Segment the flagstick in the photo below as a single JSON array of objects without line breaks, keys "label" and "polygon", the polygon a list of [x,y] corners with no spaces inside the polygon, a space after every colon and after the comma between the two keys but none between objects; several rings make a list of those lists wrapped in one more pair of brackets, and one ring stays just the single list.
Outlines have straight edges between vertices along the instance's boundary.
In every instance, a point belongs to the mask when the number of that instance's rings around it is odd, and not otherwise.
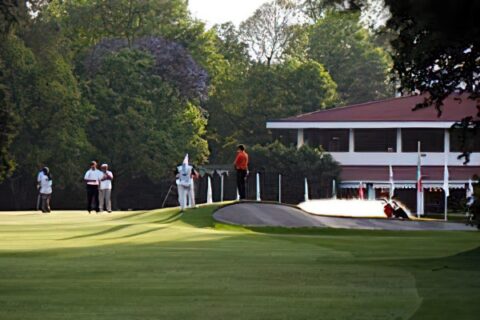
[{"label": "flagstick", "polygon": [[443,186],[445,199],[444,204],[444,220],[447,221],[448,207],[448,197],[450,193],[449,190],[449,178],[448,163],[448,159],[447,155],[445,155],[444,172]]},{"label": "flagstick", "polygon": [[305,191],[304,189],[305,192],[304,197],[305,202],[309,201],[308,189],[308,185],[307,178],[305,178],[304,187]]},{"label": "flagstick", "polygon": [[261,201],[260,194],[261,194],[260,189],[260,175],[257,171],[256,178],[256,201]]},{"label": "flagstick", "polygon": [[221,179],[221,197],[220,201],[223,202],[224,200],[224,177],[223,173],[220,175]]},{"label": "flagstick", "polygon": [[423,186],[421,170],[421,142],[417,141],[418,150],[417,171],[417,217],[421,217],[424,213],[424,201]]},{"label": "flagstick", "polygon": [[282,185],[282,177],[280,173],[278,176],[278,202],[281,203],[282,201],[281,193],[282,193],[281,187]]},{"label": "flagstick", "polygon": [[444,220],[447,221],[447,217],[448,201],[448,197],[446,193],[445,194],[445,201],[444,216]]}]

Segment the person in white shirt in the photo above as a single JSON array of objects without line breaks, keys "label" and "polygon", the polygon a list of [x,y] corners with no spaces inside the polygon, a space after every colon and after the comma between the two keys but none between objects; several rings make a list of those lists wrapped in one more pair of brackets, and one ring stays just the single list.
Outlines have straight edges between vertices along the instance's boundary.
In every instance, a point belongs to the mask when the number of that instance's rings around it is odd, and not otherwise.
[{"label": "person in white shirt", "polygon": [[44,174],[43,172],[43,168],[38,172],[37,177],[37,190],[38,192],[36,206],[36,210],[41,210],[41,200],[40,187],[40,183]]},{"label": "person in white shirt", "polygon": [[186,207],[195,208],[194,182],[193,178],[197,177],[197,173],[194,167],[188,163],[188,154],[187,154],[182,164],[178,165],[175,171],[177,179],[176,181],[178,193],[178,199],[182,213]]},{"label": "person in white shirt", "polygon": [[50,203],[52,191],[52,180],[49,168],[45,166],[42,170],[43,174],[38,176],[39,181],[39,187],[40,185],[39,191],[41,199],[41,209],[43,213],[48,213],[51,211],[50,207]]},{"label": "person in white shirt", "polygon": [[90,169],[85,173],[84,180],[86,182],[87,192],[87,209],[89,213],[94,209],[98,214],[99,210],[99,193],[98,195],[100,181],[103,176],[103,173],[97,169],[97,165],[96,161],[92,161],[90,165]]},{"label": "person in white shirt", "polygon": [[99,209],[102,213],[105,205],[108,213],[112,212],[111,205],[111,195],[113,175],[111,171],[108,170],[108,164],[101,164],[101,172],[104,174],[100,180],[99,197]]}]

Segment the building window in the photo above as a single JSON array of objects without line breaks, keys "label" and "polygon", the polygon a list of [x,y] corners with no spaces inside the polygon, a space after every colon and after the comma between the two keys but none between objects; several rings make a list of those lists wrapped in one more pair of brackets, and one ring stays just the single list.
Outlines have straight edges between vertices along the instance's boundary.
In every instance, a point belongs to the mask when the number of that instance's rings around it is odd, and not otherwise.
[{"label": "building window", "polygon": [[355,152],[396,152],[396,129],[354,129],[354,138]]},{"label": "building window", "polygon": [[455,129],[450,131],[450,152],[463,152],[465,151],[470,152],[480,152],[480,129],[475,130],[473,129],[465,131],[461,129]]},{"label": "building window", "polygon": [[272,134],[273,141],[278,141],[285,145],[286,146],[296,146],[297,144],[297,131],[299,130],[293,129],[273,129],[272,132],[271,130]]},{"label": "building window", "polygon": [[443,129],[402,129],[402,152],[418,152],[418,140],[421,144],[421,152],[444,152],[444,134],[445,134]]},{"label": "building window", "polygon": [[349,146],[349,129],[304,129],[304,135],[305,143],[313,147],[322,147],[325,151],[330,152],[348,152]]}]

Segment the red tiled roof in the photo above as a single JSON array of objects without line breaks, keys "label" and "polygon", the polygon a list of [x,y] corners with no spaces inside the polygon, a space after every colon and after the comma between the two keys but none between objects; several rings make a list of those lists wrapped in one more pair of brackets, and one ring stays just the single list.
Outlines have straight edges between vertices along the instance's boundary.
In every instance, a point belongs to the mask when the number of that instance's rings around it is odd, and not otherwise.
[{"label": "red tiled roof", "polygon": [[442,114],[439,118],[437,112],[434,106],[417,110],[413,112],[412,109],[419,103],[424,101],[425,95],[410,96],[370,102],[337,108],[313,112],[283,119],[275,121],[284,122],[336,122],[340,121],[344,122],[367,121],[458,121],[467,116],[477,116],[478,111],[476,106],[477,102],[468,98],[467,94],[461,95],[452,95],[443,101]]},{"label": "red tiled roof", "polygon": [[[340,177],[341,181],[361,181],[365,182],[374,181],[389,181],[389,166],[342,166]],[[449,166],[449,181],[466,181],[476,175],[480,175],[480,166]],[[392,169],[395,182],[396,181],[415,181],[417,166],[393,166]],[[422,166],[422,175],[424,181],[443,181],[444,173],[444,166]]]}]

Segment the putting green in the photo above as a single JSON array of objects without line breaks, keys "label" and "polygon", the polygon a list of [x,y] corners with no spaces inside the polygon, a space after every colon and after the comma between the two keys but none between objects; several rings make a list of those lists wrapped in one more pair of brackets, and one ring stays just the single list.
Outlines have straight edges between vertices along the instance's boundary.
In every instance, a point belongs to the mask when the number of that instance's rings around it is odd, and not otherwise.
[{"label": "putting green", "polygon": [[302,319],[476,319],[480,311],[478,303],[480,283],[480,232],[432,232],[288,229],[274,228],[247,229],[214,223],[212,216],[213,206],[188,211],[182,215],[175,209],[93,215],[82,212],[55,212],[47,216],[30,212],[0,213],[0,319]]}]

